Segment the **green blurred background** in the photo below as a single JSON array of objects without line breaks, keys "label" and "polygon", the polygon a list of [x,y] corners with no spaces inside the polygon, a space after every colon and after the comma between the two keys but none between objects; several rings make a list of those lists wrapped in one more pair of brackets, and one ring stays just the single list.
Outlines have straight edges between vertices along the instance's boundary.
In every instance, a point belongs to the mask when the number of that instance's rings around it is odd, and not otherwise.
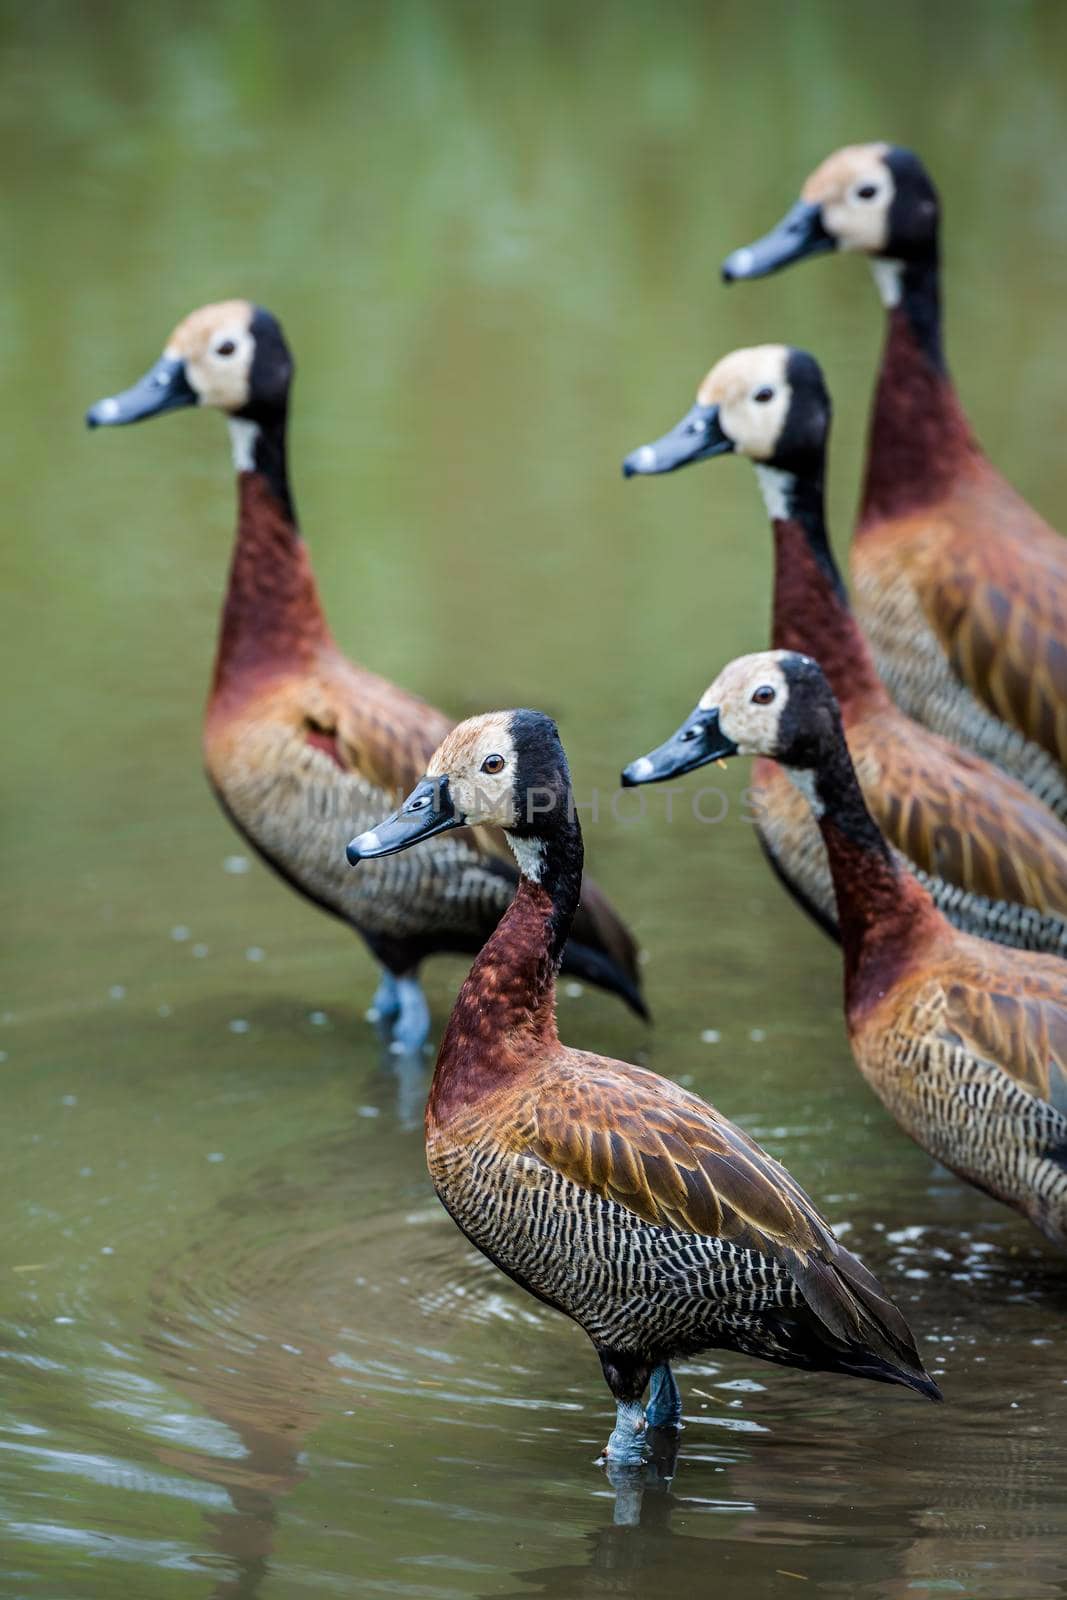
[{"label": "green blurred background", "polygon": [[[641,1527],[614,1528],[611,1487],[587,1464],[608,1425],[607,1395],[584,1340],[474,1260],[429,1193],[418,1130],[423,1084],[399,1080],[362,1019],[375,974],[357,942],[270,880],[219,817],[200,773],[199,731],[234,515],[227,442],[217,416],[179,415],[127,433],[88,435],[84,407],[141,375],[185,312],[210,299],[248,295],[280,316],[297,358],[291,459],[297,501],[335,633],[356,657],[456,714],[526,702],[558,715],[580,794],[613,792],[619,766],[670,732],[721,664],[767,641],[771,545],[750,467],[736,460],[624,485],[620,457],[679,418],[711,362],[738,344],[786,339],[819,355],[837,402],[831,500],[838,550],[846,548],[882,318],[861,262],[820,262],[759,285],[720,287],[720,258],[776,221],[813,165],[839,143],[882,137],[918,148],[943,189],[949,355],[974,423],[995,461],[1054,522],[1066,508],[1067,9],[1051,3],[562,3],[52,4],[2,4],[5,238],[1,316],[6,398],[5,683],[9,686],[0,1150],[7,1221],[1,1246],[0,1595],[51,1597],[600,1594],[780,1593],[894,1597],[915,1591],[1026,1600],[1067,1591],[1061,1272],[1022,1224],[939,1173],[890,1124],[854,1074],[840,1024],[838,954],[781,897],[740,814],[744,773],[716,776],[732,807],[717,829],[649,794],[644,821],[586,826],[590,863],[646,944],[653,1033],[595,994],[561,998],[564,1036],[688,1080],[779,1154],[900,1297],[944,1376],[949,1408],[710,1358],[687,1369],[683,1466],[670,1494],[648,1492]],[[441,961],[427,982],[439,1026],[464,967]]]}]

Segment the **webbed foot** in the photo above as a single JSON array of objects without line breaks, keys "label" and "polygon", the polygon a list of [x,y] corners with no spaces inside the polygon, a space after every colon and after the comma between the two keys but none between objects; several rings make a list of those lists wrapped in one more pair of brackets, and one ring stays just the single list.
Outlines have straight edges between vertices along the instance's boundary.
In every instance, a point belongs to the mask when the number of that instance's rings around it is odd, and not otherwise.
[{"label": "webbed foot", "polygon": [[639,1401],[618,1401],[616,1425],[598,1460],[598,1464],[617,1466],[642,1466],[646,1459],[645,1439],[646,1427],[645,1414]]}]

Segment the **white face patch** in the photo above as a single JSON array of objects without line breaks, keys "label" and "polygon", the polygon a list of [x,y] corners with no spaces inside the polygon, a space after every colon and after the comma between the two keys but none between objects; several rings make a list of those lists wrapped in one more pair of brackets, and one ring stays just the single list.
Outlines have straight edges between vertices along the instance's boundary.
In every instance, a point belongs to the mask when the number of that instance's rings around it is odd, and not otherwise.
[{"label": "white face patch", "polygon": [[255,449],[260,433],[259,425],[249,419],[229,417],[228,422],[231,440],[232,457],[235,470],[239,472],[250,472],[255,470]]},{"label": "white face patch", "polygon": [[540,882],[544,871],[545,852],[543,842],[536,839],[521,837],[508,833],[508,842],[514,854],[522,875],[534,882]]},{"label": "white face patch", "polygon": [[823,201],[821,214],[824,228],[836,240],[839,250],[875,254],[885,249],[889,231],[889,215],[895,194],[895,186],[891,172],[880,158],[866,163],[851,176],[844,186]]},{"label": "white face patch", "polygon": [[772,521],[786,521],[791,516],[790,491],[795,483],[795,475],[757,462],[755,470],[768,515]]},{"label": "white face patch", "polygon": [[[469,719],[452,730],[430,760],[426,771],[429,778],[447,778],[450,794],[456,810],[472,824],[494,824],[508,829],[515,821],[515,787],[517,758],[509,727],[511,712],[487,714]],[[502,760],[499,770],[483,771],[487,760],[493,769]]]},{"label": "white face patch", "polygon": [[[720,729],[737,745],[740,754],[774,756],[777,749],[780,722],[789,698],[789,686],[780,662],[788,652],[766,651],[738,658],[725,667],[701,699],[700,706],[706,710],[718,708]],[[773,698],[765,701],[762,697],[766,690],[773,690]]]},{"label": "white face patch", "polygon": [[815,772],[810,769],[791,768],[785,767],[787,774],[794,785],[807,800],[816,820],[820,819],[826,810],[818,792]]},{"label": "white face patch", "polygon": [[720,427],[739,453],[759,462],[772,459],[784,428],[792,400],[792,390],[785,377],[790,351],[782,345],[767,345],[737,350],[720,360],[705,379],[698,392],[700,404],[718,406]]},{"label": "white face patch", "polygon": [[183,361],[186,377],[201,404],[234,413],[246,406],[250,398],[252,366],[255,352],[255,341],[251,329],[252,307],[244,302],[225,302],[193,312],[174,332],[166,353]]},{"label": "white face patch", "polygon": [[883,304],[888,310],[898,306],[902,296],[903,262],[894,259],[871,258],[870,265],[874,280]]}]

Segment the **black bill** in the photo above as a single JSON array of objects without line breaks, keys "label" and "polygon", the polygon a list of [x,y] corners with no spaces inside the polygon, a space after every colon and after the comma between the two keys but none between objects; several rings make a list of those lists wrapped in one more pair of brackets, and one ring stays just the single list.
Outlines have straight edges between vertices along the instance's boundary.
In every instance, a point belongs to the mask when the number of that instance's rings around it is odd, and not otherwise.
[{"label": "black bill", "polygon": [[399,809],[374,828],[354,838],[346,848],[347,859],[352,866],[362,860],[379,858],[400,852],[422,840],[463,824],[465,819],[457,813],[450,797],[447,778],[425,778],[418,784]]},{"label": "black bill", "polygon": [[627,787],[663,781],[686,774],[710,762],[738,754],[738,745],[721,730],[718,707],[706,710],[698,707],[669,740],[648,754],[630,763],[621,773],[621,784]]},{"label": "black bill", "polygon": [[197,405],[198,399],[186,376],[184,364],[181,360],[164,356],[131,388],[97,402],[85,415],[89,427],[129,424],[179,408]]},{"label": "black bill", "polygon": [[804,258],[835,249],[835,242],[822,223],[821,206],[800,200],[786,215],[773,230],[750,245],[740,248],[727,257],[722,266],[722,276],[725,282],[763,277]]},{"label": "black bill", "polygon": [[625,457],[623,464],[623,476],[660,474],[676,470],[688,464],[733,451],[734,443],[721,429],[717,406],[697,403],[671,431],[655,442],[640,447]]}]

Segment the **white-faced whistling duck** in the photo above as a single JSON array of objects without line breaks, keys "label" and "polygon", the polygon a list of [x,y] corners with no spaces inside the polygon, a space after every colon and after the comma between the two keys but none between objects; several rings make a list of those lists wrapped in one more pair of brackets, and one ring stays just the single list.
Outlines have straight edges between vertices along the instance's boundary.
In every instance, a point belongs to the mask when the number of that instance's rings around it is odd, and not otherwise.
[{"label": "white-faced whistling duck", "polygon": [[[500,825],[506,833],[522,871],[517,894],[461,987],[438,1057],[426,1111],[427,1164],[440,1199],[469,1240],[518,1283],[577,1322],[592,1339],[617,1406],[617,1422],[604,1455],[613,1462],[640,1459],[645,1425],[677,1425],[681,1403],[668,1363],[704,1348],[720,1347],[803,1369],[835,1371],[905,1385],[937,1399],[906,1324],[869,1272],[843,1248],[793,1179],[742,1132],[700,1099],[647,1070],[562,1045],[555,1015],[556,973],[578,899],[584,849],[556,724],[539,712],[520,710],[475,717],[450,733],[401,810],[348,845],[350,861],[375,860],[447,828],[474,823]],[[653,1389],[647,1414],[640,1401],[650,1379]]]},{"label": "white-faced whistling duck", "polygon": [[848,750],[839,709],[821,668],[806,655],[781,651],[741,657],[723,670],[671,741],[627,769],[631,783],[689,771],[706,762],[741,753],[769,757],[784,765],[815,811],[833,876],[843,952],[845,1014],[852,1049],[861,1073],[898,1122],[922,1147],[957,1174],[1023,1214],[1055,1245],[1067,1249],[1067,968],[1059,957],[1001,947],[958,931],[938,912],[929,895],[889,849],[865,802]]},{"label": "white-faced whistling duck", "polygon": [[[291,886],[360,933],[384,971],[371,1011],[391,1030],[393,1048],[416,1052],[427,1038],[430,1017],[417,973],[424,958],[438,952],[476,953],[513,895],[518,875],[502,839],[485,830],[427,842],[407,864],[385,863],[354,875],[344,867],[343,845],[353,823],[367,825],[409,789],[452,724],[440,711],[346,658],[331,638],[293,506],[285,457],[292,360],[278,322],[270,313],[241,299],[201,308],[177,326],[160,360],[135,387],[96,404],[87,415],[90,426],[130,423],[185,406],[215,406],[228,416],[237,476],[237,529],[204,733],[207,774],[223,808],[249,843]],[[601,892],[586,880],[582,908],[564,958],[565,970],[618,994],[638,1013],[645,1016],[632,937]]]},{"label": "white-faced whistling duck", "polygon": [[1067,544],[992,467],[976,442],[945,364],[942,345],[938,247],[939,199],[932,181],[914,153],[885,143],[846,147],[827,159],[806,182],[800,200],[771,234],[728,257],[722,270],[727,281],[761,276],[807,256],[835,249],[868,255],[889,321],[871,421],[865,482],[851,558],[858,613],[872,644],[880,672],[897,701],[909,714],[1014,772],[1064,818],[1067,812]]},{"label": "white-faced whistling duck", "polygon": [[[852,613],[832,551],[824,516],[824,471],[831,406],[820,368],[811,355],[782,345],[735,351],[714,366],[699,390],[697,403],[671,433],[625,458],[625,474],[658,474],[733,451],[753,459],[772,525],[775,553],[772,645],[811,655],[820,662],[841,708],[849,747],[868,805],[891,845],[900,851],[954,925],[1001,943],[1067,954],[1067,829],[1029,790],[1001,770],[912,721],[895,706],[877,672],[870,648]],[[761,759],[752,773],[760,839],[773,866],[791,893],[829,932],[836,933],[833,883],[818,828],[801,794],[775,763]]]}]

